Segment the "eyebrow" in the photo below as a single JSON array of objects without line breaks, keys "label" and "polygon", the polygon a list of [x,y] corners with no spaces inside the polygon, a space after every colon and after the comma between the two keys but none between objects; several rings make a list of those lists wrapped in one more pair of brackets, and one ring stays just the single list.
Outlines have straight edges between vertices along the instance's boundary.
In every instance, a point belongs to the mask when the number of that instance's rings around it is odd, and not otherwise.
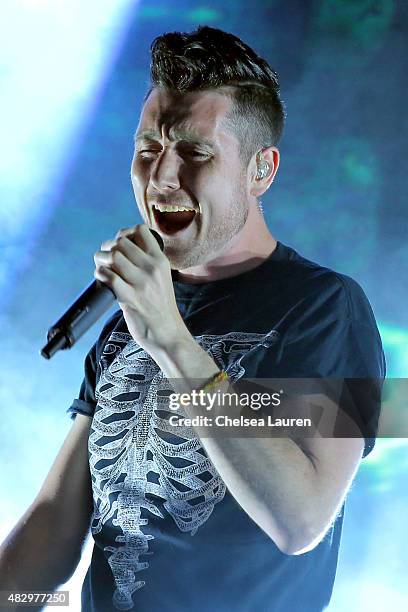
[{"label": "eyebrow", "polygon": [[158,140],[160,136],[158,132],[146,130],[147,131],[144,131],[139,134],[135,133],[134,136],[134,141],[137,142],[143,140]]},{"label": "eyebrow", "polygon": [[[197,132],[190,130],[186,131],[175,128],[170,128],[170,135],[171,139],[175,139],[193,143],[202,144],[206,145],[210,147],[214,148],[214,144],[211,140],[204,138]],[[152,130],[145,130],[139,134],[135,133],[134,139],[135,143],[144,140],[160,140],[161,136],[159,132]]]}]

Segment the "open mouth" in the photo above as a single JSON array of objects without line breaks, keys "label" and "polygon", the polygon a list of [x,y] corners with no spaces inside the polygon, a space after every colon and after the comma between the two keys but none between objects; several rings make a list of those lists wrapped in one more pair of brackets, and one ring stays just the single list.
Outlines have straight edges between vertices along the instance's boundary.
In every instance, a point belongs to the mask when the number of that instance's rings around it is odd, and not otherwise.
[{"label": "open mouth", "polygon": [[154,204],[153,207],[153,213],[157,224],[161,232],[170,235],[172,235],[188,227],[191,223],[196,215],[196,211],[192,209],[186,210],[175,210],[178,207],[168,207],[174,210],[165,211],[164,211],[162,206],[160,211]]}]

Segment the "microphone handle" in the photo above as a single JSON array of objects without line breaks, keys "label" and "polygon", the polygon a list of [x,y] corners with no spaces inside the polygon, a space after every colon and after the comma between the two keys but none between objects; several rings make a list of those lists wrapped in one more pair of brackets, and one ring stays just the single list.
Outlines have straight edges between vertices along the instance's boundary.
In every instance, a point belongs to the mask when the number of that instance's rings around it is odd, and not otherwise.
[{"label": "microphone handle", "polygon": [[[59,350],[71,348],[80,337],[111,307],[116,298],[114,292],[106,285],[98,280],[94,280],[85,289],[56,323],[49,328],[47,335],[47,344],[41,349],[40,353],[44,358],[49,359]],[[160,235],[153,230],[150,230],[158,242],[162,251],[163,249],[163,241]]]},{"label": "microphone handle", "polygon": [[41,355],[48,359],[52,357],[55,352],[62,349],[71,348],[80,337],[111,307],[116,298],[114,292],[106,285],[97,280],[89,284],[58,321],[48,329],[47,337],[48,343],[41,350]]}]

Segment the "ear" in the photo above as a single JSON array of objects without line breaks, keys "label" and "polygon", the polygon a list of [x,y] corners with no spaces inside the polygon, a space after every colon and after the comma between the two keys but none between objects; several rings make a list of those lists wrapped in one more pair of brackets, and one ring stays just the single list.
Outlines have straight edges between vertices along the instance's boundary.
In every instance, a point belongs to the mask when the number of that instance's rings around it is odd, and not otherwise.
[{"label": "ear", "polygon": [[261,150],[254,155],[250,163],[250,183],[249,187],[251,196],[259,197],[265,193],[273,181],[279,166],[280,156],[279,151],[276,147],[272,146]]}]

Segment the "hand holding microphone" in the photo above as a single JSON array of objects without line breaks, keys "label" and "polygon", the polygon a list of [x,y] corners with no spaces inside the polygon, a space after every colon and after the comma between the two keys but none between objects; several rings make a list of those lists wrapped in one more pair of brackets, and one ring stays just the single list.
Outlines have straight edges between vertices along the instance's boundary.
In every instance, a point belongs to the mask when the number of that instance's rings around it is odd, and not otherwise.
[{"label": "hand holding microphone", "polygon": [[[147,225],[139,225],[133,230],[124,230],[117,235],[115,239],[104,243],[94,259],[96,264],[95,277],[110,287],[115,294],[132,338],[154,358],[166,347],[177,343],[177,335],[185,326],[178,309],[174,292],[170,262],[161,251],[157,243],[152,237]],[[131,232],[132,240],[128,239]]]},{"label": "hand holding microphone", "polygon": [[[157,268],[161,265],[162,275],[165,269],[171,280],[171,270],[167,259],[159,252],[158,248],[163,251],[163,240],[159,234],[144,224],[119,232],[114,240],[104,243],[101,250],[95,256],[96,269],[95,274],[96,279],[83,291],[67,310],[49,330],[47,336],[48,341],[41,351],[43,358],[50,359],[58,350],[71,348],[75,343],[112,305],[117,297],[126,317],[127,310],[129,322],[136,320],[133,311],[138,312],[138,293],[142,294],[145,289],[152,292],[155,283],[150,282],[150,277],[157,273]],[[155,296],[149,295],[149,299],[155,301]],[[130,236],[134,236],[135,242],[130,241]],[[144,303],[144,311],[149,306]],[[151,240],[152,234],[157,242]],[[142,330],[133,330],[136,334]],[[155,290],[160,294],[160,288]],[[158,300],[163,296],[157,295]]]}]

